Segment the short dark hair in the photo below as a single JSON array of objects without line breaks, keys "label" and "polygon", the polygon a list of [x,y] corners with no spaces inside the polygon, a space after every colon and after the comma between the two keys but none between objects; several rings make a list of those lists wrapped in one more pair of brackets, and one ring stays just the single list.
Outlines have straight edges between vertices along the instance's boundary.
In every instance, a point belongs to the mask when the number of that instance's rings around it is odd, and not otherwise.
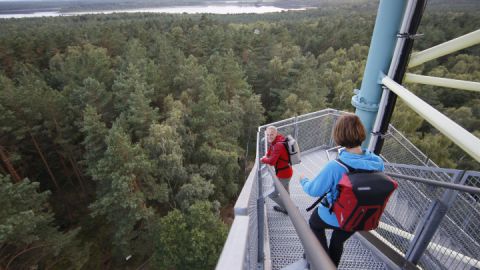
[{"label": "short dark hair", "polygon": [[360,119],[357,115],[353,114],[345,114],[340,117],[337,121],[333,130],[333,137],[336,144],[344,147],[351,148],[356,147],[361,145],[366,138],[366,134],[365,129]]}]

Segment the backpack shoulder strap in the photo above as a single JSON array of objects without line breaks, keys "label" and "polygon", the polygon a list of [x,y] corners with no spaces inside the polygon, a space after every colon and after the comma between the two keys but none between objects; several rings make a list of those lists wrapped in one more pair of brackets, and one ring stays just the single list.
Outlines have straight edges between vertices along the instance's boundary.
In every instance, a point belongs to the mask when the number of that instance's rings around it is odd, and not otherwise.
[{"label": "backpack shoulder strap", "polygon": [[311,205],[307,208],[306,209],[307,212],[311,211],[314,208],[320,203],[327,194],[329,192],[327,192],[318,199]]},{"label": "backpack shoulder strap", "polygon": [[370,173],[375,171],[373,170],[357,169],[350,166],[345,163],[338,158],[334,160],[340,165],[346,169],[347,169],[347,173]]},{"label": "backpack shoulder strap", "polygon": [[347,170],[347,172],[351,172],[355,171],[355,169],[351,167],[342,161],[338,158],[334,160],[336,161],[334,162],[336,162],[341,166]]},{"label": "backpack shoulder strap", "polygon": [[286,139],[280,142],[277,143],[281,143],[283,145],[288,157],[287,160],[285,160],[279,157],[279,161],[280,160],[287,162],[289,166],[288,166],[284,168],[288,168],[291,165],[290,154],[288,146],[288,138],[284,138]]}]

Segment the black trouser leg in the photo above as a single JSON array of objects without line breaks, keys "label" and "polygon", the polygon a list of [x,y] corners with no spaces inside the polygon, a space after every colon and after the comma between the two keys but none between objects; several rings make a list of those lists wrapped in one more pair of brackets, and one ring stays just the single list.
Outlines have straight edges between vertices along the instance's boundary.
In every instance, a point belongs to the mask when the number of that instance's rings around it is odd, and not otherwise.
[{"label": "black trouser leg", "polygon": [[310,227],[318,240],[321,244],[326,252],[328,253],[328,249],[325,231],[325,227],[318,221],[321,221],[318,215],[317,210],[318,209],[315,209],[312,214],[310,218],[309,223]]},{"label": "black trouser leg", "polygon": [[346,240],[352,235],[353,235],[353,232],[349,232],[341,230],[333,230],[332,235],[330,241],[329,249],[329,253],[330,257],[335,265],[338,267],[343,251],[343,247]]},{"label": "black trouser leg", "polygon": [[[355,232],[347,232],[331,226],[323,221],[318,214],[318,207],[313,212],[310,218],[309,222],[310,226],[316,237],[329,255],[333,263],[338,267],[343,251],[343,246],[345,242]],[[328,248],[327,245],[325,229],[333,229],[332,236],[330,240],[330,244]]]}]

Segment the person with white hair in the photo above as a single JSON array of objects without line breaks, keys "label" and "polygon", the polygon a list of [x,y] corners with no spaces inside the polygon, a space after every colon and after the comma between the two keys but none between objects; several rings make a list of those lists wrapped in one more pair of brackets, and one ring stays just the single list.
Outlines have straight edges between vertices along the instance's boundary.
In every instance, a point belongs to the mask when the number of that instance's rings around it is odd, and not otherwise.
[{"label": "person with white hair", "polygon": [[[289,183],[293,173],[292,167],[289,163],[289,154],[284,144],[285,138],[282,134],[278,133],[276,126],[267,126],[265,133],[268,144],[268,148],[267,152],[265,156],[261,158],[261,162],[269,165],[274,166],[276,175],[286,190],[289,193]],[[268,196],[277,204],[272,208],[276,211],[286,214],[288,214],[285,207],[281,201],[279,197],[279,192],[275,187],[274,191]]]}]

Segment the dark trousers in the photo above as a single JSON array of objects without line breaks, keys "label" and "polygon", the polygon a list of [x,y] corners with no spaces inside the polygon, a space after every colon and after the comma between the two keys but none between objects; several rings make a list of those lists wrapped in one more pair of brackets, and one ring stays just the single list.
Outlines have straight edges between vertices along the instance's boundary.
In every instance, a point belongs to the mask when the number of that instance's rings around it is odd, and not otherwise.
[{"label": "dark trousers", "polygon": [[[344,242],[355,232],[348,232],[332,226],[326,223],[319,217],[318,212],[318,208],[315,208],[311,216],[309,221],[310,227],[321,244],[325,250],[326,250],[334,264],[338,267],[343,252],[343,248]],[[327,247],[327,241],[325,231],[325,229],[333,229],[330,241],[330,245]]]}]

